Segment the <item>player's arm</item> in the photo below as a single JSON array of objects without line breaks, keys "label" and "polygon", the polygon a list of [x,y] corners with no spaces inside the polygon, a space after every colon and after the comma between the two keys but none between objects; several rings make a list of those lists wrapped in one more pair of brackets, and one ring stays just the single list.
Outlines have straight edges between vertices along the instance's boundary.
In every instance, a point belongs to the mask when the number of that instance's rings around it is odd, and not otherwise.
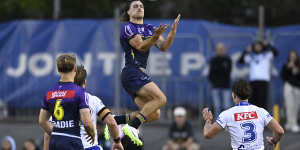
[{"label": "player's arm", "polygon": [[[100,119],[107,124],[109,130],[113,138],[113,139],[117,139],[120,138],[118,126],[116,122],[109,109],[107,108],[102,108],[104,109],[101,113],[100,112],[98,116],[99,118]],[[121,141],[117,141],[115,142],[119,142]]]},{"label": "player's arm", "polygon": [[44,143],[43,146],[43,150],[49,150],[50,137],[51,136],[46,133],[44,133],[44,141],[43,139]]},{"label": "player's arm", "polygon": [[147,51],[154,45],[155,45],[162,33],[166,31],[168,27],[168,25],[160,25],[159,27],[154,29],[154,33],[152,37],[145,40],[143,40],[141,35],[137,34],[132,38],[129,40],[129,44],[136,49],[140,51]]},{"label": "player's arm", "polygon": [[204,137],[208,139],[210,139],[217,135],[217,134],[223,130],[223,128],[218,124],[216,122],[212,124],[212,121],[211,120],[207,120],[205,123],[204,130]]},{"label": "player's arm", "polygon": [[274,119],[273,119],[268,123],[267,127],[271,129],[273,133],[273,137],[267,137],[267,139],[268,143],[276,145],[280,140],[283,136],[284,134],[284,130],[278,122]]},{"label": "player's arm", "polygon": [[45,132],[49,135],[51,135],[52,129],[53,131],[53,126],[49,121],[50,116],[51,116],[49,112],[46,110],[42,108],[40,111],[39,118],[39,124],[44,131]]},{"label": "player's arm", "polygon": [[160,37],[159,35],[159,38],[156,43],[156,46],[162,51],[167,51],[172,44],[174,40],[175,35],[176,35],[178,23],[180,19],[181,15],[179,14],[172,25],[171,31],[169,33],[166,39],[161,35]]},{"label": "player's arm", "polygon": [[80,117],[86,131],[89,136],[90,136],[88,140],[89,141],[92,143],[94,143],[95,137],[94,126],[91,119],[91,116],[89,108],[83,108],[81,109],[80,110]]},{"label": "player's arm", "polygon": [[217,134],[223,130],[223,129],[219,124],[215,122],[215,123],[212,122],[213,118],[213,116],[211,112],[211,111],[208,110],[208,108],[204,108],[203,113],[202,111],[204,122],[205,120],[204,130],[203,128],[203,133],[205,138],[210,139],[217,135]]},{"label": "player's arm", "polygon": [[102,108],[103,110],[99,112],[102,112],[98,114],[98,117],[107,124],[109,131],[110,131],[110,135],[112,135],[114,143],[113,144],[112,148],[115,149],[122,150],[124,149],[120,138],[118,126],[116,122],[109,109],[107,108]]}]

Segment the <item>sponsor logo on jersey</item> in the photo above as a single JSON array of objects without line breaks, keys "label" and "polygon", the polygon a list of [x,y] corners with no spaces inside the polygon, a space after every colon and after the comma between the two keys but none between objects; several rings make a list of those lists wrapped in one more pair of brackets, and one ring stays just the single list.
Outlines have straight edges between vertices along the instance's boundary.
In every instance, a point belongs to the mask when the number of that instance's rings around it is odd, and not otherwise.
[{"label": "sponsor logo on jersey", "polygon": [[48,92],[46,98],[47,96],[47,100],[51,99],[55,99],[70,98],[74,98],[75,96],[75,91],[71,90],[53,90],[55,91],[50,91]]},{"label": "sponsor logo on jersey", "polygon": [[256,111],[252,111],[250,112],[245,112],[239,113],[235,113],[234,116],[235,121],[239,121],[248,120],[257,119],[258,117]]},{"label": "sponsor logo on jersey", "polygon": [[141,28],[137,28],[139,33],[143,33],[144,32],[144,28],[143,27]]}]

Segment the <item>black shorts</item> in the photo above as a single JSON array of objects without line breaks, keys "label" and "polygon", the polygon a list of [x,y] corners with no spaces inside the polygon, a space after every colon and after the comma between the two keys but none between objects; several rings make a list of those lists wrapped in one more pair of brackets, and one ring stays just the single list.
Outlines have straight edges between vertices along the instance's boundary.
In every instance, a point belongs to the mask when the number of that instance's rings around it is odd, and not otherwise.
[{"label": "black shorts", "polygon": [[121,79],[122,85],[123,87],[130,96],[134,99],[136,96],[136,92],[145,85],[151,82],[152,82],[152,80],[150,76],[149,76],[140,69],[137,67],[132,66],[127,66],[123,68],[121,75]]},{"label": "black shorts", "polygon": [[58,135],[51,135],[49,146],[49,150],[84,150],[81,139],[77,138],[69,137]]}]

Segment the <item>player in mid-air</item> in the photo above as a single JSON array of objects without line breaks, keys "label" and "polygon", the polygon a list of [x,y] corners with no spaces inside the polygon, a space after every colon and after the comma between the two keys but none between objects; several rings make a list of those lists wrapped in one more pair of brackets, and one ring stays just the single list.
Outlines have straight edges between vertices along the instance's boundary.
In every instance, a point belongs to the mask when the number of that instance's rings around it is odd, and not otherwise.
[{"label": "player in mid-air", "polygon": [[160,108],[166,104],[166,97],[157,85],[152,81],[150,76],[145,73],[146,69],[149,52],[151,47],[155,45],[159,49],[166,52],[173,42],[177,30],[177,26],[180,19],[180,14],[175,20],[167,37],[163,38],[162,34],[168,29],[169,25],[161,25],[157,28],[149,24],[144,24],[143,17],[144,19],[144,4],[139,0],[132,0],[128,2],[124,12],[124,21],[129,21],[125,25],[121,27],[120,38],[121,45],[125,53],[125,66],[122,70],[121,77],[121,81],[124,88],[140,109],[141,111],[125,115],[115,116],[115,118],[118,124],[123,124],[130,123],[123,127],[123,132],[139,145],[143,144],[139,138],[138,140],[138,129],[141,124],[145,122],[150,122],[159,119],[160,115]]},{"label": "player in mid-air", "polygon": [[275,145],[278,143],[284,134],[284,130],[276,120],[263,108],[258,107],[247,102],[251,96],[252,90],[248,82],[244,80],[238,80],[233,84],[232,91],[232,96],[235,106],[222,112],[217,119],[215,123],[212,123],[213,119],[213,114],[207,109],[209,108],[204,108],[203,112],[203,118],[205,122],[204,131],[204,137],[209,139],[212,138],[224,129],[228,129],[231,137],[231,145],[234,150],[264,150],[264,141],[263,132],[265,126],[269,127],[273,132],[273,137],[266,137],[268,144]]},{"label": "player in mid-air", "polygon": [[[56,59],[57,67],[58,71],[61,77],[59,82],[55,86],[48,90],[42,102],[42,107],[40,111],[39,120],[40,125],[47,134],[51,135],[49,147],[50,150],[83,150],[83,147],[80,135],[80,126],[79,122],[82,122],[87,132],[87,138],[90,143],[94,143],[95,137],[94,126],[92,122],[89,108],[85,94],[85,90],[81,87],[73,83],[76,72],[76,56],[72,54],[62,54]],[[52,124],[48,121],[51,116],[52,118]]]},{"label": "player in mid-air", "polygon": [[[82,143],[85,150],[100,150],[104,149],[102,147],[98,145],[97,129],[96,128],[97,117],[103,121],[107,124],[110,132],[113,136],[113,142],[114,140],[113,147],[112,145],[113,150],[123,150],[123,146],[122,146],[120,137],[119,133],[119,129],[117,124],[109,109],[106,107],[98,97],[92,95],[87,92],[85,92],[85,97],[87,98],[87,102],[89,106],[93,123],[94,127],[95,137],[95,142],[93,143],[88,142],[86,137],[87,133],[83,125],[81,123],[81,131],[80,131]],[[86,86],[86,83],[87,73],[84,67],[85,66],[77,66],[76,71],[76,75],[74,79],[74,83],[83,88],[87,87]],[[48,150],[50,136],[46,134],[45,133],[44,142],[44,150]],[[49,121],[52,122],[52,120]]]}]

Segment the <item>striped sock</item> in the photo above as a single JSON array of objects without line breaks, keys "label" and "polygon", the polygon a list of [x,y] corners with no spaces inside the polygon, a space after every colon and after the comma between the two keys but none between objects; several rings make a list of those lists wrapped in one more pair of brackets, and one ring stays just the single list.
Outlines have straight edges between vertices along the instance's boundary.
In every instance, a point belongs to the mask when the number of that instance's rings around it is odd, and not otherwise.
[{"label": "striped sock", "polygon": [[138,129],[140,125],[146,121],[146,117],[141,113],[138,113],[134,119],[129,123],[129,125],[137,129]]},{"label": "striped sock", "polygon": [[126,115],[120,115],[114,116],[114,118],[119,126],[120,123],[121,124],[127,124],[130,120],[130,115],[128,114],[124,114]]}]

